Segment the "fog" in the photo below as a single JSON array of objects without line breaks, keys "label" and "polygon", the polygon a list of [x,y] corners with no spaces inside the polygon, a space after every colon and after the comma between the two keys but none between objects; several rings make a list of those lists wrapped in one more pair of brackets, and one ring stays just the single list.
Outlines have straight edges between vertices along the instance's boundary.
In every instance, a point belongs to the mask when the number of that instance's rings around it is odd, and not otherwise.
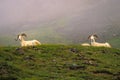
[{"label": "fog", "polygon": [[120,0],[0,0],[0,32],[1,36],[6,33],[18,33],[25,30],[29,30],[35,28],[42,27],[46,25],[52,25],[48,27],[56,26],[57,27],[62,26],[61,24],[55,25],[56,23],[60,21],[64,22],[64,28],[57,32],[62,32],[66,33],[72,31],[72,33],[76,32],[77,31],[84,34],[86,32],[95,31],[105,27],[109,25],[116,24],[120,25],[119,23],[120,19]]},{"label": "fog", "polygon": [[[86,23],[88,23],[92,25],[98,24],[99,23],[104,24],[112,20],[116,20],[120,18],[119,12],[120,14],[120,7],[119,5],[120,1],[118,0],[83,0],[28,0],[0,0],[0,29],[5,28],[12,27],[11,25],[20,24],[29,25],[27,26],[32,27],[30,26],[33,22],[33,24],[39,23],[39,24],[44,22],[44,23],[49,21],[52,20],[58,19],[62,17],[68,17],[73,18],[74,21],[75,16],[79,17],[79,22],[77,23],[84,23],[82,24],[83,26],[87,24],[83,24]],[[101,26],[97,25],[99,26],[97,27],[103,27]],[[94,24],[92,23],[93,21],[94,23]],[[89,28],[89,26],[86,27]],[[88,20],[83,20],[86,19]],[[14,27],[16,26],[12,26]],[[82,28],[82,26],[80,27]],[[22,28],[22,25],[21,26]]]}]

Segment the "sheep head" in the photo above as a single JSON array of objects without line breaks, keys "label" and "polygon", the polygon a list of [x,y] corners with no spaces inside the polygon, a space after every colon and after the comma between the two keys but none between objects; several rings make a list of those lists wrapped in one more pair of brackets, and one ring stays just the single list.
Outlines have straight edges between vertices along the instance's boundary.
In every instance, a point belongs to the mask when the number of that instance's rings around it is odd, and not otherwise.
[{"label": "sheep head", "polygon": [[18,38],[20,41],[20,37],[24,37],[22,36],[26,37],[28,36],[24,33],[17,35],[17,39],[15,39],[17,42]]},{"label": "sheep head", "polygon": [[94,39],[92,38],[96,39],[99,37],[95,34],[91,35],[87,38],[90,39]]}]

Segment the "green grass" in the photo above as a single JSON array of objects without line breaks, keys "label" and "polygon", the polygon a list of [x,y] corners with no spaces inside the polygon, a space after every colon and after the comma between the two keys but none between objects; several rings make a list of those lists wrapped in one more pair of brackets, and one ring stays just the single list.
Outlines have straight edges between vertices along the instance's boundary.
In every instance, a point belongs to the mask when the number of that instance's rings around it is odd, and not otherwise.
[{"label": "green grass", "polygon": [[113,47],[120,48],[120,38],[115,38],[113,39],[112,39],[109,41],[112,45]]},{"label": "green grass", "polygon": [[119,49],[109,48],[104,48],[88,47],[84,47],[77,45],[42,45],[33,48],[31,47],[27,48],[9,47],[0,47],[0,80],[119,80],[120,78],[120,51]]}]

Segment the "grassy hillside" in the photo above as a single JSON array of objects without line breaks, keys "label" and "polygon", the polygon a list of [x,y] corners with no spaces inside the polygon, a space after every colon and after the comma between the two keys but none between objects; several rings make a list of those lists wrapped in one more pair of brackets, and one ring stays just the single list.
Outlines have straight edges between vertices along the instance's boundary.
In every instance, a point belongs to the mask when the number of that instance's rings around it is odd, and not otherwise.
[{"label": "grassy hillside", "polygon": [[117,49],[103,48],[88,47],[84,47],[77,45],[41,45],[43,46],[39,46],[32,48],[28,48],[8,47],[0,47],[0,80],[120,80],[120,50]]},{"label": "grassy hillside", "polygon": [[[120,48],[120,38],[116,38],[112,39],[109,41],[112,45],[113,46],[117,48]],[[116,44],[115,45],[115,43],[116,43]]]}]

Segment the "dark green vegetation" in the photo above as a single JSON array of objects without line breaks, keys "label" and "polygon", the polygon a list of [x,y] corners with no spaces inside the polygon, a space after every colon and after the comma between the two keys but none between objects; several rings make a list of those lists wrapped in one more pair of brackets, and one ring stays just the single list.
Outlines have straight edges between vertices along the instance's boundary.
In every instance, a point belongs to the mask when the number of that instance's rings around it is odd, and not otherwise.
[{"label": "dark green vegetation", "polygon": [[119,49],[109,48],[102,48],[88,47],[84,47],[77,45],[42,45],[32,48],[30,47],[28,48],[7,47],[0,47],[0,80],[120,80],[120,51]]}]

